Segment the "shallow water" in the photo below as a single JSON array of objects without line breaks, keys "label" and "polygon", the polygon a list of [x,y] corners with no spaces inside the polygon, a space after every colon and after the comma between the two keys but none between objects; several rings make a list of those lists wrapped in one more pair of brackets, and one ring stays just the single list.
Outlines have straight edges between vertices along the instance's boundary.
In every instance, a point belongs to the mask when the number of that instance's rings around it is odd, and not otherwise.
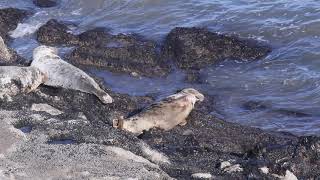
[{"label": "shallow water", "polygon": [[[221,62],[221,64],[202,70],[204,85],[195,87],[216,96],[217,109],[215,113],[230,121],[275,130],[288,131],[298,134],[311,134],[320,135],[320,92],[319,82],[320,78],[320,43],[319,39],[320,31],[320,3],[315,0],[300,1],[296,0],[226,0],[222,1],[214,0],[93,0],[61,0],[61,4],[57,7],[44,9],[34,7],[31,1],[17,0],[4,0],[0,2],[0,7],[6,7],[10,6],[35,10],[35,15],[30,18],[12,34],[16,38],[11,46],[25,56],[30,58],[32,50],[38,44],[34,39],[34,30],[49,19],[53,18],[71,22],[79,26],[72,29],[75,34],[97,26],[110,27],[114,33],[137,33],[152,39],[159,41],[173,28],[177,26],[198,26],[207,27],[212,30],[265,41],[272,45],[274,50],[269,56],[259,61],[251,63]],[[145,78],[133,80],[125,76],[119,76],[106,72],[96,72],[99,76],[106,77],[106,84],[116,91],[136,95],[153,93],[161,96],[173,92],[178,88],[195,85],[183,83],[183,73],[177,72],[164,79],[151,79]],[[267,109],[249,110],[243,107],[243,103],[249,101],[260,101],[267,105]],[[296,112],[303,114],[295,116],[289,113],[281,113],[281,110]]]}]

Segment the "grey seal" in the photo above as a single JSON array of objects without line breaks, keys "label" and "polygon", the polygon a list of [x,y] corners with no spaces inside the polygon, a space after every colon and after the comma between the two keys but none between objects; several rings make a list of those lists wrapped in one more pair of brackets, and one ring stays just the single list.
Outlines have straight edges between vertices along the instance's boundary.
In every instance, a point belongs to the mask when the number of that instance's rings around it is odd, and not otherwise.
[{"label": "grey seal", "polygon": [[96,95],[101,101],[101,102],[105,104],[112,103],[113,101],[112,97],[103,90],[100,87],[95,81],[95,80],[86,73],[80,69],[68,63],[63,60],[57,55],[58,51],[56,48],[42,45],[34,49],[33,54],[33,60],[31,66],[39,68],[43,72],[48,75],[48,80],[44,84],[49,86],[60,87],[68,89],[79,90],[79,91]]},{"label": "grey seal", "polygon": [[153,128],[158,128],[167,131],[173,128],[178,125],[185,126],[187,123],[186,119],[194,107],[195,103],[198,101],[203,101],[205,96],[198,91],[192,88],[187,88],[173,95],[167,97],[160,101],[150,105],[144,109],[139,113],[125,119],[122,117],[113,121],[113,127],[124,130],[128,131],[137,135],[142,134],[144,130],[147,131]]}]

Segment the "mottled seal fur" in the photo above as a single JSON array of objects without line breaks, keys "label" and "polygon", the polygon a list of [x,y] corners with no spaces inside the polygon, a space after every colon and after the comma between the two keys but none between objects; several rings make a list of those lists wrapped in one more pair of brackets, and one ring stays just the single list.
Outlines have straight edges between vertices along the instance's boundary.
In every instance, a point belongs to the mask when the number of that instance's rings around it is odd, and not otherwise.
[{"label": "mottled seal fur", "polygon": [[45,85],[57,87],[62,87],[68,89],[78,90],[84,92],[96,95],[104,104],[111,103],[113,102],[113,99],[103,90],[99,87],[99,85],[94,81],[95,80],[83,71],[76,67],[62,60],[57,54],[58,53],[57,49],[52,47],[46,46],[40,46],[35,48],[33,52],[33,60],[31,66],[39,68],[40,70],[48,75],[48,80]]},{"label": "mottled seal fur", "polygon": [[132,116],[126,119],[120,118],[113,121],[113,126],[116,128],[123,129],[130,132],[138,135],[152,128],[158,128],[167,131],[173,128],[178,125],[185,126],[187,122],[186,119],[194,107],[195,103],[198,101],[203,101],[204,97],[201,93],[196,90],[191,88],[187,88],[158,102],[155,103],[144,109],[139,113]]},{"label": "mottled seal fur", "polygon": [[5,97],[9,98],[18,94],[23,93],[28,93],[35,90],[39,85],[46,82],[47,78],[46,74],[43,73],[38,69],[34,67],[28,67],[6,66],[0,66],[0,98],[5,98]]}]

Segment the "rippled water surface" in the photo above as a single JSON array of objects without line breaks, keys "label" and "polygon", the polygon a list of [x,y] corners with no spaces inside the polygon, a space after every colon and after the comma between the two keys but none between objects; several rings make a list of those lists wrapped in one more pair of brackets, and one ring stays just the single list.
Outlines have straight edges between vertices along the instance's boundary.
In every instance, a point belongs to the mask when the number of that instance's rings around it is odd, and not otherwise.
[{"label": "rippled water surface", "polygon": [[[292,0],[205,0],[79,0],[62,0],[58,7],[43,9],[37,8],[28,0],[1,0],[0,7],[15,7],[31,9],[36,13],[11,34],[17,39],[10,45],[26,57],[31,57],[31,51],[37,44],[33,32],[42,24],[52,18],[72,22],[79,26],[73,28],[74,33],[79,33],[87,29],[98,26],[111,28],[113,33],[138,33],[152,39],[159,41],[173,28],[177,26],[197,26],[208,27],[213,31],[217,31],[265,41],[273,46],[273,52],[264,59],[251,63],[225,62],[202,70],[204,85],[197,85],[187,84],[182,82],[183,73],[178,72],[171,75],[166,79],[160,79],[152,80],[145,78],[133,80],[128,77],[114,75],[107,72],[95,72],[100,76],[106,78],[106,82],[116,91],[138,95],[149,93],[165,94],[173,91],[178,88],[189,86],[194,86],[216,97],[216,114],[220,115],[227,120],[268,129],[294,132],[298,134],[311,134],[320,135],[320,89],[319,85],[320,79],[320,2],[308,0],[304,1]],[[258,104],[258,108],[250,109],[246,105],[248,101]],[[141,88],[145,83],[147,88]]]}]

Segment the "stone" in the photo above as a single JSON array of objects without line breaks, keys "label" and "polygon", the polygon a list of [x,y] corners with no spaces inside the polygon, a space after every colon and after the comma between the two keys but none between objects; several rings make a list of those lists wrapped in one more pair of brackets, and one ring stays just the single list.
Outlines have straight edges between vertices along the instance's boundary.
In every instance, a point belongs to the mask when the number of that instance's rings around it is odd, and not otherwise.
[{"label": "stone", "polygon": [[140,75],[148,77],[153,77],[166,76],[170,71],[169,65],[162,61],[155,47],[135,45],[130,46],[120,47],[86,46],[78,47],[72,52],[68,58],[73,64],[84,66],[88,67],[89,66],[110,71],[114,73],[123,73],[130,74],[134,72]]},{"label": "stone", "polygon": [[167,36],[164,48],[164,53],[176,63],[179,67],[183,69],[188,70],[200,69],[226,59],[231,59],[245,61],[251,61],[263,58],[270,52],[271,52],[271,48],[265,45],[261,45],[257,42],[245,40],[239,38],[211,32],[206,29],[200,28],[191,28],[177,27],[172,30]]},{"label": "stone", "polygon": [[33,3],[37,6],[43,8],[48,8],[53,7],[57,5],[57,0],[33,0]]},{"label": "stone", "polygon": [[14,30],[18,25],[18,23],[22,22],[30,13],[25,10],[23,10],[12,8],[6,8],[4,9],[0,9],[0,36],[6,41],[10,40],[9,39],[8,32]]},{"label": "stone", "polygon": [[58,21],[54,19],[51,19],[44,25],[40,27],[36,33],[37,39],[40,43],[48,45],[59,45],[64,44],[71,45],[75,45],[78,43],[78,39],[76,35],[73,35],[67,25]]},{"label": "stone", "polygon": [[31,110],[33,111],[46,112],[50,114],[55,116],[58,115],[62,114],[63,112],[47,104],[41,103],[39,104],[34,104],[31,106]]}]

